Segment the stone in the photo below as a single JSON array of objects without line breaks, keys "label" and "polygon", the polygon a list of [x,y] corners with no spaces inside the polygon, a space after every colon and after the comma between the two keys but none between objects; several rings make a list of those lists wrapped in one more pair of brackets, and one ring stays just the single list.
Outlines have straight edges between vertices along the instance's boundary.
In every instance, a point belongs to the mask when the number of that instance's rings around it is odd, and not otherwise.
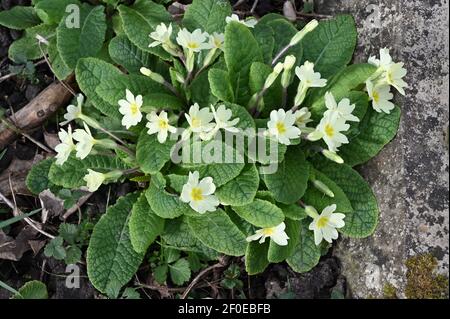
[{"label": "stone", "polygon": [[335,15],[341,13],[350,13],[355,17],[359,37],[354,62],[365,62],[370,55],[377,55],[380,48],[389,47],[395,61],[403,61],[408,71],[406,79],[409,85],[405,98],[396,93],[396,102],[402,107],[402,119],[397,137],[373,159],[358,169],[371,186],[378,200],[380,212],[379,224],[374,235],[365,239],[341,239],[333,253],[341,260],[343,273],[355,298],[383,297],[383,287],[389,284],[395,287],[400,298],[405,298],[406,272],[405,262],[410,258],[419,254],[430,253],[438,259],[438,271],[448,277],[449,271],[449,143],[448,139],[449,101],[449,24],[448,15],[449,5],[447,0],[422,1],[418,0],[380,0],[375,2],[370,0],[355,0],[335,1],[317,0],[315,11],[321,14]]}]

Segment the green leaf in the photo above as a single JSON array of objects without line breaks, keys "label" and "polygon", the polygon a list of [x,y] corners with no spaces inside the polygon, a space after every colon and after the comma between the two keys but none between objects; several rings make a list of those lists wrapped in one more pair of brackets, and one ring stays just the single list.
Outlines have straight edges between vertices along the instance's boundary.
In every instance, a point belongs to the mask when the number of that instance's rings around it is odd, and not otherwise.
[{"label": "green leaf", "polygon": [[18,290],[18,294],[14,295],[12,299],[48,299],[48,294],[46,285],[40,281],[33,280],[26,283]]},{"label": "green leaf", "polygon": [[71,246],[67,249],[66,254],[64,260],[67,265],[74,264],[75,264],[81,261],[82,253],[82,252],[79,247],[75,246]]},{"label": "green leaf", "polygon": [[233,89],[231,85],[229,76],[227,71],[219,69],[213,68],[208,71],[208,78],[212,94],[222,101],[230,102],[234,102],[234,96]]},{"label": "green leaf", "polygon": [[194,101],[200,105],[200,107],[210,107],[210,105],[214,105],[217,101],[216,97],[211,91],[207,72],[203,72],[194,79],[189,87],[191,96],[191,100]]},{"label": "green leaf", "polygon": [[391,112],[390,114],[378,113],[374,109],[369,109],[366,115],[359,126],[359,135],[350,141],[350,143],[342,146],[339,151],[339,155],[343,158],[346,164],[353,166],[361,164],[366,162],[370,159],[378,154],[384,146],[390,142],[394,138],[397,133],[399,125],[401,112],[399,107],[397,105]]},{"label": "green leaf", "polygon": [[87,169],[91,169],[96,171],[105,173],[113,170],[129,168],[117,157],[114,157],[102,155],[91,155],[82,160],[77,158],[72,155],[68,159],[62,166],[55,163],[52,164],[49,171],[49,180],[56,185],[62,186],[65,188],[77,188],[85,185],[86,183],[82,178],[88,173]]},{"label": "green leaf", "polygon": [[353,209],[349,200],[344,192],[335,182],[319,171],[318,171],[311,167],[311,172],[315,179],[325,184],[334,194],[333,198],[327,196],[312,185],[309,186],[302,199],[306,205],[310,205],[317,209],[320,213],[325,207],[334,204],[338,205],[336,211],[345,214],[353,212]]},{"label": "green leaf", "polygon": [[306,213],[305,209],[300,206],[296,203],[294,204],[288,204],[290,205],[282,204],[278,204],[278,205],[282,210],[285,215],[286,218],[297,221],[305,219],[308,215]]},{"label": "green leaf", "polygon": [[354,64],[345,68],[330,81],[327,86],[317,91],[318,93],[313,96],[315,97],[319,97],[312,101],[307,101],[304,103],[312,104],[310,108],[312,115],[315,119],[320,119],[324,111],[326,110],[324,94],[328,91],[332,93],[336,100],[339,101],[344,98],[348,97],[350,91],[356,88],[360,85],[366,82],[366,81],[373,73],[376,69],[375,66],[368,64]]},{"label": "green leaf", "polygon": [[41,49],[39,46],[39,42],[36,38],[36,34],[41,36],[49,41],[56,35],[55,30],[52,26],[42,24],[26,29],[25,34],[19,39],[13,42],[9,48],[8,55],[10,59],[14,62],[18,63],[22,63],[27,60],[35,60],[41,58],[47,51],[47,46],[41,43]]},{"label": "green leaf", "polygon": [[44,255],[47,257],[52,257],[56,259],[57,260],[61,260],[65,258],[66,256],[66,251],[64,247],[63,246],[63,238],[58,236],[58,237],[53,238],[45,247],[44,251]]},{"label": "green leaf", "polygon": [[304,154],[299,146],[290,146],[285,155],[283,162],[279,163],[278,170],[272,174],[263,174],[262,177],[267,187],[273,194],[277,201],[286,204],[292,204],[298,201],[304,194],[306,189],[309,176],[310,165],[306,160]]},{"label": "green leaf", "polygon": [[71,245],[75,244],[80,234],[80,230],[78,225],[65,223],[59,225],[59,236],[61,236],[65,241]]},{"label": "green leaf", "polygon": [[263,200],[259,199],[255,199],[252,203],[242,206],[232,206],[233,210],[242,218],[248,222],[258,227],[265,228],[273,227],[278,225],[284,221],[284,215],[281,209],[276,206],[268,201]]},{"label": "green leaf", "polygon": [[223,0],[194,0],[190,6],[186,9],[182,23],[186,27],[191,31],[199,28],[211,34],[215,32],[223,33],[226,25],[226,17],[231,16],[232,10],[229,1]]},{"label": "green leaf", "polygon": [[254,27],[254,35],[260,47],[263,57],[263,61],[267,64],[271,64],[273,58],[275,43],[274,36],[274,32],[272,28],[265,24],[261,24],[261,21]]},{"label": "green leaf", "polygon": [[134,250],[131,243],[128,224],[133,205],[137,201],[138,193],[132,193],[118,199],[116,204],[108,208],[106,213],[100,219],[95,226],[90,240],[87,252],[87,270],[89,278],[95,288],[113,298],[119,295],[120,288],[126,284],[136,272],[144,257],[144,253],[139,253]]},{"label": "green leaf", "polygon": [[[259,93],[263,88],[265,81],[269,75],[273,70],[270,66],[260,62],[253,62],[250,69],[249,83],[251,94]],[[272,109],[278,109],[281,103],[282,98],[282,94],[281,81],[280,83],[281,75],[267,91],[264,95],[262,100],[264,105],[263,110],[264,110],[263,115],[268,115]]]},{"label": "green leaf", "polygon": [[120,35],[113,38],[110,42],[108,48],[110,57],[112,58],[114,62],[122,66],[127,69],[131,73],[138,73],[141,67],[151,67],[154,62],[154,59],[151,54],[140,49],[136,46],[129,40],[127,36],[123,35]]},{"label": "green leaf", "polygon": [[250,67],[253,62],[262,62],[262,54],[260,49],[258,43],[248,28],[242,24],[235,22],[231,22],[226,27],[225,32],[224,55],[234,93],[235,101],[241,105],[246,105],[250,98],[249,81],[249,77]]},{"label": "green leaf", "polygon": [[246,270],[249,275],[255,275],[263,272],[269,264],[267,257],[269,246],[269,241],[266,240],[265,243],[260,244],[260,243],[253,241],[248,243],[246,250],[245,257],[245,266]]},{"label": "green leaf", "polygon": [[149,113],[152,111],[158,111],[162,109],[167,110],[182,110],[185,104],[177,97],[169,94],[163,93],[151,93],[153,94],[148,94],[143,97],[144,104],[141,109],[143,111]]},{"label": "green leaf", "polygon": [[164,230],[164,220],[155,214],[152,210],[146,198],[145,193],[142,193],[133,206],[129,223],[130,237],[133,248],[138,252],[145,253],[150,245]]},{"label": "green leaf", "polygon": [[[243,156],[231,146],[218,140],[212,140],[203,142],[197,141],[187,146],[183,151],[183,156],[181,166],[192,171],[198,170],[201,177],[212,177],[216,186],[219,187],[225,184],[231,180],[237,177],[245,166]],[[185,156],[185,151],[189,153]]]},{"label": "green leaf", "polygon": [[[97,87],[95,91],[104,101],[111,105],[114,105],[115,112],[119,113],[118,101],[121,99],[125,99],[126,89],[130,90],[135,96],[140,95],[144,95],[150,92],[167,92],[167,90],[160,84],[143,75],[135,75],[117,74],[112,76],[106,81],[102,81]],[[151,108],[151,105],[148,105],[146,98],[144,96],[142,108]]]},{"label": "green leaf", "polygon": [[247,129],[252,128],[250,129],[255,129],[255,123],[253,118],[245,108],[239,105],[231,103],[225,102],[224,104],[227,108],[231,110],[233,115],[231,119],[238,118],[239,118],[239,122],[234,126],[244,131]]},{"label": "green leaf", "polygon": [[163,166],[170,160],[171,156],[171,150],[172,146],[177,142],[168,138],[165,143],[160,143],[157,138],[157,134],[148,135],[147,129],[143,129],[141,133],[138,140],[136,150],[136,159],[142,171],[147,174],[153,174],[160,171]]},{"label": "green leaf", "polygon": [[163,22],[168,25],[171,21],[171,17],[170,15],[163,6],[147,0],[137,0],[133,6],[121,5],[118,8],[124,30],[128,38],[139,48],[144,51],[149,52],[162,58],[163,59],[167,60],[171,59],[171,55],[163,50],[161,46],[150,48],[149,44],[153,41],[149,38],[149,34],[155,30],[156,26]]},{"label": "green leaf", "polygon": [[12,29],[21,30],[29,28],[37,25],[41,22],[35,11],[33,7],[19,6],[15,6],[9,10],[1,11],[0,14],[0,25]]},{"label": "green leaf", "polygon": [[306,35],[302,42],[304,49],[304,55],[303,60],[313,62],[315,71],[321,73],[322,78],[328,78],[335,73],[342,67],[346,65],[351,61],[356,44],[357,38],[357,32],[354,20],[351,15],[340,15],[333,19],[321,21],[316,29]]},{"label": "green leaf", "polygon": [[292,255],[298,244],[300,235],[300,222],[296,220],[287,219],[285,220],[286,228],[286,232],[289,238],[288,241],[288,245],[284,246],[277,245],[272,239],[270,242],[268,253],[268,260],[273,263],[278,263],[283,261]]},{"label": "green leaf", "polygon": [[79,7],[81,3],[77,0],[40,0],[35,6],[36,12],[39,17],[44,23],[49,24],[58,24],[61,20],[67,13],[72,12],[72,14],[76,14],[76,11],[66,11],[67,6],[73,4]]},{"label": "green leaf", "polygon": [[346,225],[338,230],[349,237],[362,238],[367,237],[373,233],[378,223],[378,207],[376,199],[370,187],[364,179],[354,170],[349,166],[345,164],[337,164],[333,162],[321,159],[315,162],[316,168],[335,182],[346,194],[353,208],[353,212],[347,213],[344,221]]},{"label": "green leaf", "polygon": [[151,179],[150,185],[145,194],[151,208],[155,214],[163,218],[168,219],[172,219],[180,216],[184,214],[198,214],[191,209],[189,205],[181,201],[178,194],[171,194],[165,190],[166,181],[162,175],[159,173],[152,176],[152,181]]},{"label": "green leaf", "polygon": [[[293,25],[292,23],[283,18],[284,19],[276,19],[267,22],[267,25],[272,28],[274,36],[274,45],[273,56],[275,57],[283,48],[287,46],[292,38],[298,31]],[[283,61],[285,56],[290,55],[294,55],[296,58],[296,65],[299,65],[303,55],[303,44],[297,44],[297,45],[289,49],[282,57],[278,62]]]},{"label": "green leaf", "polygon": [[153,270],[153,274],[155,279],[159,284],[163,284],[165,283],[167,279],[168,270],[168,266],[167,264],[163,264],[158,266]]},{"label": "green leaf", "polygon": [[59,80],[64,80],[73,72],[73,68],[68,67],[62,60],[57,48],[56,44],[56,40],[57,39],[53,38],[48,47],[48,58],[50,62],[51,66],[53,72]]},{"label": "green leaf", "polygon": [[190,251],[203,254],[207,256],[211,259],[214,259],[218,257],[218,253],[202,244],[193,234],[187,222],[187,217],[184,217],[176,219],[166,221],[166,226],[164,232],[161,236],[166,244],[179,249],[186,251]]},{"label": "green leaf", "polygon": [[29,172],[26,179],[26,184],[29,190],[34,194],[38,194],[46,189],[48,189],[51,185],[48,178],[48,174],[51,166],[55,161],[54,159],[46,159],[34,165]]},{"label": "green leaf", "polygon": [[356,91],[350,91],[347,96],[351,103],[351,104],[355,104],[355,108],[352,114],[359,118],[360,122],[350,122],[350,127],[346,134],[349,140],[352,141],[355,137],[355,136],[359,135],[359,126],[361,122],[363,120],[368,109],[369,100],[368,96],[366,92]]},{"label": "green leaf", "polygon": [[219,252],[232,256],[241,256],[245,254],[246,247],[247,245],[245,236],[231,220],[223,210],[219,209],[216,211],[211,213],[207,213],[202,216],[196,217],[187,217],[188,224],[192,231],[193,235],[205,245]]},{"label": "green leaf", "polygon": [[80,59],[75,70],[76,78],[78,84],[81,90],[96,108],[102,113],[115,119],[121,119],[122,117],[118,110],[118,106],[115,104],[112,105],[106,102],[96,93],[95,89],[102,83],[108,82],[110,78],[121,74],[120,70],[111,64],[95,58],[83,58],[85,59]]},{"label": "green leaf", "polygon": [[257,168],[254,164],[248,164],[242,171],[239,176],[231,180],[218,189],[217,189],[215,194],[219,199],[222,204],[237,206],[240,206],[248,204],[252,202],[255,196],[258,189],[259,183],[259,176]]},{"label": "green leaf", "polygon": [[299,273],[307,272],[313,268],[317,265],[321,256],[320,247],[315,245],[314,240],[314,235],[313,231],[309,230],[308,227],[311,221],[309,220],[304,220],[300,222],[300,233],[299,240],[295,249],[293,255],[287,258],[287,262],[291,268],[295,271]]},{"label": "green leaf", "polygon": [[101,49],[105,39],[106,25],[106,20],[103,6],[92,7],[84,5],[80,9],[80,27],[78,28],[68,25],[64,19],[62,20],[57,29],[57,47],[62,59],[67,66],[74,69],[79,58],[95,56]]},{"label": "green leaf", "polygon": [[174,263],[169,265],[170,276],[173,283],[176,285],[180,286],[189,280],[191,275],[191,270],[189,264],[189,263],[186,259],[182,258],[178,260]]}]

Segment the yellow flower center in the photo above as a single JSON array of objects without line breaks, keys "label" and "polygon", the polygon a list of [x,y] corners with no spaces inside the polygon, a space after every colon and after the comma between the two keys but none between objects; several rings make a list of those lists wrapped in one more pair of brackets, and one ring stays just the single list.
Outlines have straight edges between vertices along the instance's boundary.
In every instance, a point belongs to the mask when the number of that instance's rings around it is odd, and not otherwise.
[{"label": "yellow flower center", "polygon": [[266,228],[262,230],[262,232],[265,236],[269,236],[273,235],[275,231],[274,228]]},{"label": "yellow flower center", "polygon": [[327,217],[320,217],[317,223],[317,226],[319,229],[324,227],[328,224],[329,220],[329,218]]},{"label": "yellow flower center", "polygon": [[160,119],[159,122],[159,128],[162,129],[167,129],[168,127],[168,121],[163,119]]},{"label": "yellow flower center", "polygon": [[192,124],[190,125],[193,127],[200,127],[201,125],[201,120],[196,117],[193,117],[191,121]]},{"label": "yellow flower center", "polygon": [[191,190],[191,197],[193,201],[200,201],[204,199],[204,197],[200,188],[196,187]]},{"label": "yellow flower center", "polygon": [[139,111],[139,107],[137,103],[135,102],[131,103],[130,106],[131,114],[134,115],[138,114]]},{"label": "yellow flower center", "polygon": [[276,127],[279,134],[284,134],[286,132],[286,128],[283,122],[277,122]]},{"label": "yellow flower center", "polygon": [[192,49],[196,49],[199,48],[199,43],[197,42],[188,42],[187,44],[188,48]]},{"label": "yellow flower center", "polygon": [[328,123],[325,127],[325,133],[330,137],[332,137],[333,136],[335,132],[333,127],[329,124]]},{"label": "yellow flower center", "polygon": [[374,91],[372,95],[373,95],[373,98],[374,102],[378,103],[380,99],[379,93],[375,91]]}]

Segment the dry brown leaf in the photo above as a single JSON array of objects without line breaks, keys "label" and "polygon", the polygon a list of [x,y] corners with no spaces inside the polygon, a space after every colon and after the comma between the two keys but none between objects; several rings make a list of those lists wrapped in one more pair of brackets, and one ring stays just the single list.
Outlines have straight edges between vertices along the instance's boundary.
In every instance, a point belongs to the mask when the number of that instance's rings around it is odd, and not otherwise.
[{"label": "dry brown leaf", "polygon": [[39,198],[41,205],[42,209],[41,220],[45,224],[49,217],[60,216],[64,209],[64,201],[55,195],[48,189],[43,191],[39,194]]},{"label": "dry brown leaf", "polygon": [[29,242],[29,240],[34,239],[37,233],[33,228],[29,226],[25,226],[17,236],[13,238],[7,235],[0,229],[0,259],[10,260],[15,261],[19,261],[22,257],[25,252],[31,249]]}]

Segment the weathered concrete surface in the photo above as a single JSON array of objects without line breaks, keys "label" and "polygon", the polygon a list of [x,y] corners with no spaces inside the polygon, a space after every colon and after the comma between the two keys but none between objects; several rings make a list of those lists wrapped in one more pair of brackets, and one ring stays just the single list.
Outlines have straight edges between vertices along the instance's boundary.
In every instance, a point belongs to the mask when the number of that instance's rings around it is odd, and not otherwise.
[{"label": "weathered concrete surface", "polygon": [[334,253],[341,259],[344,273],[355,298],[381,297],[384,284],[390,283],[399,289],[402,297],[405,283],[405,260],[417,254],[431,253],[439,259],[439,271],[448,275],[449,263],[449,153],[448,145],[449,79],[448,0],[318,0],[316,12],[325,14],[350,13],[354,15],[358,25],[359,41],[355,61],[366,61],[369,55],[377,54],[380,47],[389,47],[395,60],[404,61],[408,70],[407,81],[410,87],[405,98],[397,95],[397,101],[402,107],[402,120],[397,138],[375,158],[359,169],[372,186],[379,203],[381,213],[379,225],[373,237],[361,240],[342,239]]}]

